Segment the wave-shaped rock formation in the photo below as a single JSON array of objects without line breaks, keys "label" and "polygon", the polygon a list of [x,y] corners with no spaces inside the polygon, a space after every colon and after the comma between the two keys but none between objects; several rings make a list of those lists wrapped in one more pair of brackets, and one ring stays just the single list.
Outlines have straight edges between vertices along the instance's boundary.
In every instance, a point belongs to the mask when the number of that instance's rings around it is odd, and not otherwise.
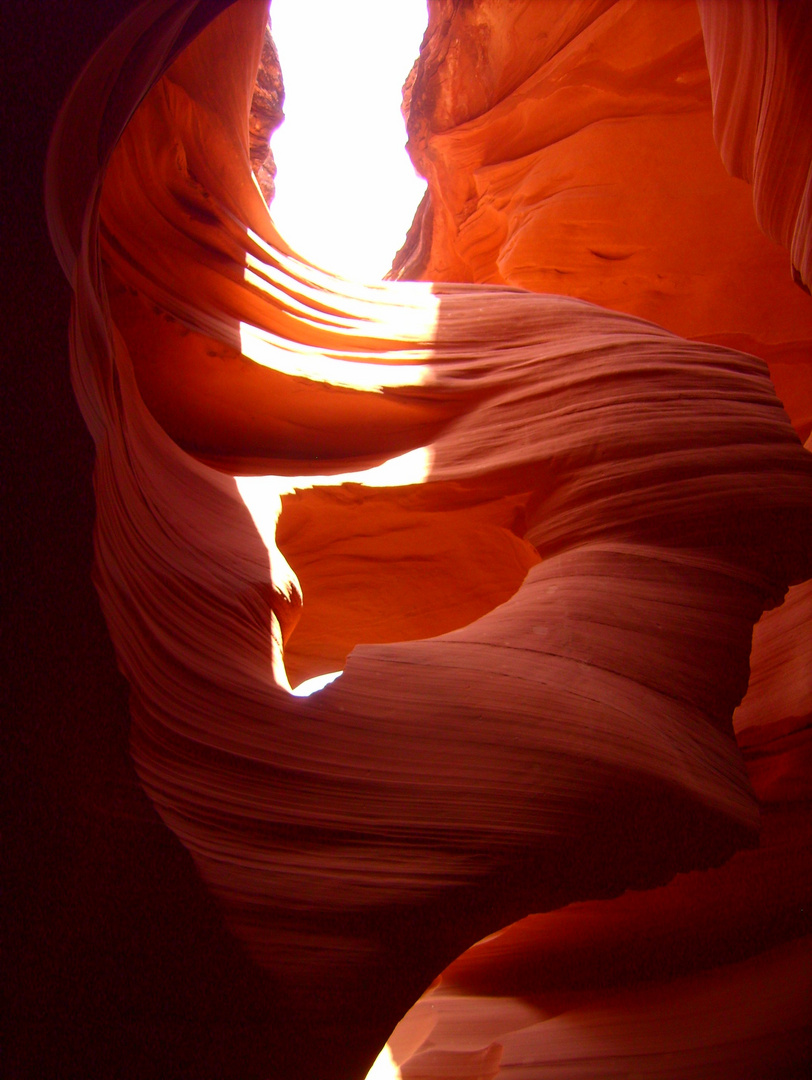
[{"label": "wave-shaped rock formation", "polygon": [[808,116],[810,33],[807,5],[653,0],[568,4],[448,3],[431,4],[428,33],[408,86],[405,104],[411,156],[430,186],[407,243],[394,263],[396,275],[438,280],[485,281],[574,296],[649,319],[679,334],[752,352],[767,360],[777,388],[802,439],[812,431],[809,360],[812,326],[809,300],[790,280],[790,272],[808,289],[809,169],[812,160]]},{"label": "wave-shaped rock formation", "polygon": [[[808,977],[809,693],[808,613],[812,570],[812,459],[798,437],[808,435],[810,302],[764,229],[789,248],[797,279],[808,282],[808,231],[801,173],[809,164],[803,59],[809,21],[780,7],[681,3],[435,4],[407,98],[412,156],[431,186],[396,272],[426,279],[369,285],[344,281],[300,260],[276,231],[252,169],[249,122],[267,18],[263,4],[157,0],[134,8],[93,58],[67,100],[52,140],[46,186],[51,236],[74,293],[71,343],[76,394],[96,444],[96,585],[130,698],[132,759],[145,792],[192,858],[234,936],[271,979],[282,1049],[268,1076],[363,1077],[403,1014],[441,976],[392,1034],[389,1062],[405,1076],[792,1076],[806,1061],[803,979]],[[290,687],[341,668],[342,675],[307,698]],[[777,166],[775,147],[790,131],[797,149]]]}]

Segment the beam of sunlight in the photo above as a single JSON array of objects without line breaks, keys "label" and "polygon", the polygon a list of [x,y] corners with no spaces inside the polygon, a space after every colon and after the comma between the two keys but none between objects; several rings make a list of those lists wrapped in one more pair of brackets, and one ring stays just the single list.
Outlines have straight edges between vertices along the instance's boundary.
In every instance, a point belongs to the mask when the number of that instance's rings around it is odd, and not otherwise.
[{"label": "beam of sunlight", "polygon": [[[391,487],[422,483],[430,474],[432,462],[431,447],[420,447],[392,458],[373,468],[329,476],[282,477],[273,475],[259,476],[235,476],[235,482],[240,495],[268,552],[270,579],[283,598],[286,594],[291,574],[291,568],[276,545],[276,529],[282,506],[281,497],[299,490],[319,486],[337,486],[347,483],[355,483],[373,487]],[[284,660],[281,649],[274,653],[273,674],[276,685],[299,697],[309,697],[342,675],[342,670],[313,677],[291,689],[284,667]]]},{"label": "beam of sunlight", "polygon": [[367,1076],[366,1080],[401,1080],[401,1072],[393,1057],[388,1043],[387,1043],[376,1060]]},{"label": "beam of sunlight", "polygon": [[247,507],[266,546],[275,539],[276,522],[281,511],[280,496],[315,487],[338,486],[351,483],[371,487],[396,487],[420,484],[426,480],[431,471],[433,454],[431,446],[423,446],[393,457],[376,466],[367,469],[327,475],[278,476],[274,475],[251,475],[235,477],[240,496]]},{"label": "beam of sunlight", "polygon": [[281,510],[281,496],[314,487],[337,486],[350,483],[373,487],[395,487],[419,484],[425,481],[432,469],[432,448],[425,446],[391,458],[379,465],[368,469],[331,475],[315,476],[310,475],[296,476],[254,475],[236,476],[235,480],[241,499],[250,513],[259,534],[272,556],[277,551],[275,542],[276,526]]},{"label": "beam of sunlight", "polygon": [[[272,147],[278,170],[271,212],[277,230],[299,254],[328,273],[306,267],[250,234],[243,278],[260,325],[240,322],[241,352],[247,359],[291,377],[377,394],[390,387],[424,385],[431,379],[430,357],[439,301],[428,285],[342,285],[338,294],[331,273],[371,282],[382,278],[403,241],[426,185],[417,177],[405,151],[406,131],[400,111],[402,86],[416,58],[427,19],[426,0],[399,0],[394,5],[368,0],[272,0],[271,20],[286,89],[285,122],[273,135]],[[419,447],[370,469],[327,476],[235,476],[238,491],[269,553],[270,578],[283,598],[293,573],[275,543],[282,496],[306,488],[347,484],[386,487],[420,484],[431,474],[432,449]],[[273,671],[276,685],[300,697],[310,696],[340,676],[341,672],[319,675],[290,690],[280,652]],[[397,1067],[385,1050],[371,1075],[398,1077]]]},{"label": "beam of sunlight", "polygon": [[[248,323],[241,322],[239,328],[241,353],[256,363],[286,375],[340,387],[378,393],[387,387],[418,386],[427,382],[431,372],[429,365],[373,363],[353,360],[326,352],[321,349],[287,341]],[[347,329],[346,336],[350,345],[357,336]]]},{"label": "beam of sunlight", "polygon": [[291,690],[292,695],[299,697],[308,697],[315,693],[334,681],[343,674],[343,671],[337,671],[316,676],[304,681]]},{"label": "beam of sunlight", "polygon": [[282,236],[305,258],[342,276],[373,280],[381,279],[402,243],[426,185],[416,174],[405,151],[406,131],[400,111],[401,88],[418,53],[427,20],[426,0],[398,0],[394,3],[363,0],[271,0],[272,32],[278,49],[286,91],[284,123],[273,135],[272,147],[278,170],[271,214]]}]

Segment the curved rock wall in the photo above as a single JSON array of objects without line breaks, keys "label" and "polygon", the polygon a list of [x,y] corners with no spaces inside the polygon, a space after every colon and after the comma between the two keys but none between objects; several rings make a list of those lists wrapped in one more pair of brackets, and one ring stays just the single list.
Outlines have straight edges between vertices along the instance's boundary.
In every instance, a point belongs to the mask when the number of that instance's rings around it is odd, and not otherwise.
[{"label": "curved rock wall", "polygon": [[[436,280],[487,281],[577,297],[652,320],[679,334],[755,353],[767,361],[778,390],[802,440],[812,432],[809,356],[812,333],[812,306],[791,279],[791,268],[807,266],[809,146],[807,94],[808,20],[801,5],[715,2],[701,5],[702,22],[694,0],[636,0],[614,3],[513,3],[448,1],[430,4],[430,22],[407,101],[410,154],[430,187],[409,241],[394,262],[393,276]],[[770,73],[772,93],[759,98],[764,70]],[[752,144],[758,127],[759,164]],[[790,159],[779,147],[793,147]]]},{"label": "curved rock wall", "polygon": [[[689,336],[736,346],[763,356],[800,436],[809,435],[809,342],[811,306],[796,286],[809,281],[803,258],[809,235],[804,192],[810,165],[806,64],[810,20],[801,5],[714,3],[691,4],[431,4],[429,30],[405,91],[412,157],[430,188],[393,270],[394,276],[499,281],[584,297],[656,320]],[[465,954],[405,1020],[397,1035],[411,1048],[402,1075],[496,1075],[500,1063],[518,1076],[612,1075],[621,1068],[645,1075],[678,1075],[682,1067],[707,1075],[790,1076],[809,1055],[806,899],[812,891],[808,859],[810,770],[810,587],[791,588],[784,606],[765,614],[754,632],[749,691],[735,717],[737,736],[762,808],[762,846],[714,871],[679,878],[663,889],[531,917]],[[760,1003],[789,988],[789,996],[770,1020]],[[717,994],[736,999],[736,1019],[723,1020]],[[506,55],[524,59],[514,81],[506,77]],[[592,1024],[612,1030],[611,1043],[593,1043]],[[641,980],[658,986],[636,999],[627,988]],[[791,252],[793,284],[783,255],[756,226]],[[728,172],[754,186],[747,188],[724,175],[712,135]]]},{"label": "curved rock wall", "polygon": [[809,243],[812,208],[812,134],[807,120],[812,102],[809,75],[809,59],[812,48],[812,28],[805,6],[774,1],[757,4],[716,3],[712,0],[698,0],[711,79],[714,119],[714,135],[728,172],[751,183],[757,221],[767,235],[790,251],[794,278],[808,293],[812,277],[812,254]]},{"label": "curved rock wall", "polygon": [[[363,1076],[388,1034],[414,1000],[458,956],[392,1037],[403,1076],[492,1076],[504,1065],[532,1076],[638,1067],[741,1077],[742,1059],[796,1071],[807,1052],[801,1043],[805,931],[797,908],[810,868],[799,861],[809,815],[795,805],[805,792],[803,726],[792,712],[779,732],[759,712],[740,723],[765,821],[763,848],[734,855],[757,842],[759,807],[733,736],[732,714],[746,691],[752,626],[794,587],[759,639],[753,685],[768,701],[789,660],[781,611],[803,612],[812,571],[812,463],[757,357],[682,337],[703,334],[711,316],[691,313],[705,278],[721,334],[769,335],[749,306],[725,301],[719,239],[698,274],[642,291],[581,258],[569,296],[493,269],[503,257],[488,228],[475,260],[472,162],[485,144],[510,153],[540,181],[534,147],[599,136],[589,155],[616,163],[611,138],[636,123],[628,138],[629,178],[641,179],[640,142],[652,177],[650,203],[660,213],[666,153],[676,125],[684,152],[700,146],[695,186],[715,192],[702,124],[711,124],[696,10],[682,4],[459,5],[433,7],[430,31],[411,87],[411,139],[431,166],[432,249],[414,258],[459,284],[392,283],[373,287],[340,280],[297,259],[275,229],[252,175],[248,119],[267,15],[260,4],[240,0],[199,31],[214,12],[193,1],[138,8],[96,56],[70,97],[52,142],[48,186],[51,234],[75,293],[72,351],[78,399],[97,444],[95,578],[121,669],[131,684],[131,751],[142,785],[188,851],[229,926],[277,985],[279,1027],[287,1033],[286,1077]],[[746,923],[741,894],[760,882],[745,950],[721,933],[714,953],[703,952],[700,911],[721,922],[720,894]],[[775,338],[805,341],[808,298],[789,281]],[[750,272],[773,282],[773,251],[755,230],[731,244]],[[651,250],[656,212],[634,237],[637,281],[649,281],[666,248]],[[289,691],[302,678],[345,667],[333,684],[304,700]],[[574,927],[566,965],[547,963],[556,928]],[[613,933],[634,941],[633,958],[603,960]],[[802,648],[784,710],[804,702]],[[676,932],[691,957],[656,969]],[[757,987],[783,986],[780,1004],[759,1013]],[[611,245],[589,256],[614,267],[635,257]],[[742,1008],[701,1025],[734,988]],[[600,216],[590,201],[565,214],[591,228]],[[745,231],[745,200],[728,195],[732,221]],[[634,989],[640,978],[669,976],[656,995]],[[568,203],[526,188],[527,206]],[[543,104],[555,84],[563,95],[554,121]],[[470,946],[514,920],[530,917],[459,957]],[[689,241],[698,235],[685,203],[681,219]],[[718,191],[737,185],[718,167]]]}]

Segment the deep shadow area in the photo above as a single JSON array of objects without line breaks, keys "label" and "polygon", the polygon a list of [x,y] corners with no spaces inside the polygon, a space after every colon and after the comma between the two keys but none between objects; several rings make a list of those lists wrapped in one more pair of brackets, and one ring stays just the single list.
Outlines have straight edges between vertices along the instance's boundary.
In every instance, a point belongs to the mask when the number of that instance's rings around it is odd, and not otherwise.
[{"label": "deep shadow area", "polygon": [[16,3],[6,5],[4,152],[12,204],[4,206],[6,253],[16,253],[4,279],[4,431],[8,438],[11,537],[4,556],[11,593],[4,614],[10,673],[6,686],[5,753],[9,807],[5,869],[7,925],[4,984],[7,996],[4,1074],[14,1080],[107,1077],[165,1080],[183,1076],[221,1080],[265,1077],[286,1036],[271,1025],[272,987],[226,932],[184,849],[160,821],[139,787],[127,754],[127,688],[119,673],[90,579],[94,509],[92,486],[93,447],[70,388],[68,350],[69,289],[51,248],[43,213],[42,178],[49,135],[61,103],[88,58],[135,4],[117,0],[101,5],[54,0],[47,5]]}]

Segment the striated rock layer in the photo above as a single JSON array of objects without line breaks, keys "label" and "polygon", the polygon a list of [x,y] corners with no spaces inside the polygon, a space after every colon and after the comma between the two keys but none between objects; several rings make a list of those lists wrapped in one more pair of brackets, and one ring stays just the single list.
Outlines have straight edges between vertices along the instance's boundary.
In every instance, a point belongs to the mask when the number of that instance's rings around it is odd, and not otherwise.
[{"label": "striated rock layer", "polygon": [[[799,280],[807,280],[808,180],[812,163],[808,117],[810,34],[806,5],[711,0],[698,8],[694,0],[597,0],[593,3],[502,3],[497,0],[440,0],[429,5],[429,26],[406,98],[410,154],[430,186],[410,237],[394,264],[394,276],[436,280],[485,281],[574,296],[652,320],[677,333],[754,353],[767,361],[776,387],[802,440],[812,432],[812,306],[791,279],[787,247]],[[770,73],[772,92],[760,97],[765,71]]]},{"label": "striated rock layer", "polygon": [[[403,95],[413,158],[431,186],[394,268],[402,276],[482,278],[571,293],[653,317],[689,335],[744,348],[766,358],[786,408],[802,438],[809,434],[809,304],[791,282],[781,255],[754,227],[752,202],[759,226],[790,250],[796,287],[809,279],[802,267],[810,230],[801,195],[809,173],[808,36],[812,24],[803,5],[711,3],[689,4],[517,5],[431,4],[429,32]],[[761,849],[737,856],[720,870],[678,877],[668,887],[530,917],[466,954],[445,972],[443,983],[409,1014],[393,1039],[405,1075],[494,1075],[499,1064],[513,1076],[608,1075],[631,1069],[635,1075],[793,1077],[807,1070],[812,1053],[808,976],[812,764],[810,591],[808,583],[790,590],[785,605],[764,615],[754,634],[749,691],[733,720],[763,815]],[[578,71],[593,93],[591,116],[572,89]],[[752,190],[729,180],[718,165],[711,129],[728,172],[753,184]],[[643,242],[609,250],[608,237],[636,234]],[[507,62],[507,42],[527,59],[520,72]],[[669,97],[652,96],[652,74]],[[642,996],[628,990],[642,980],[649,985]],[[479,80],[467,81],[475,55]],[[628,109],[635,92],[639,112]],[[609,1029],[609,1042],[594,1036]]]},{"label": "striated rock layer", "polygon": [[[633,988],[593,997],[609,925],[633,926],[649,914],[652,957],[698,893],[695,872],[757,843],[759,809],[731,723],[747,687],[752,626],[812,574],[812,460],[794,432],[761,358],[672,334],[703,335],[710,316],[663,317],[692,306],[700,284],[673,282],[672,302],[639,309],[632,281],[573,269],[573,296],[537,295],[500,269],[489,225],[475,270],[447,226],[473,198],[466,166],[483,139],[462,129],[554,64],[564,101],[553,122],[542,92],[488,120],[489,142],[525,165],[559,121],[586,131],[599,133],[607,106],[637,124],[642,99],[656,102],[647,147],[656,194],[675,116],[686,153],[708,122],[695,9],[653,4],[510,5],[511,32],[503,5],[438,5],[411,90],[410,126],[422,115],[446,133],[463,158],[440,166],[431,180],[431,251],[414,256],[428,275],[436,246],[440,283],[349,284],[300,261],[276,232],[250,166],[249,115],[268,13],[252,0],[219,6],[166,1],[139,6],[96,55],[69,97],[52,142],[47,185],[51,235],[75,294],[72,346],[76,392],[97,446],[96,582],[120,666],[131,686],[131,753],[145,791],[187,850],[243,947],[274,977],[290,1060],[271,1075],[361,1077],[406,1009],[462,950],[524,915],[533,917],[494,940],[543,958],[550,926],[583,914],[585,985],[519,983],[515,962],[500,974],[487,941],[456,962],[438,989],[453,1035],[426,1034],[421,1002],[392,1042],[404,1075],[490,1075],[521,1060],[538,1077],[556,1061],[625,1069],[636,1052],[707,1066],[711,1041],[687,1012],[666,1039],[663,1020],[690,997],[716,1003],[735,985],[748,1002],[764,979],[794,978],[804,966],[798,924],[764,943],[778,951],[750,962],[722,943],[713,977],[688,966],[650,1000]],[[776,746],[793,764],[752,774],[763,803],[797,791],[797,738],[782,727]],[[756,1035],[765,1054],[794,1069],[799,1054],[779,1052],[802,1024],[790,1007],[773,1009]],[[593,996],[540,1012],[580,1017],[542,1031],[523,998],[584,988]],[[724,1030],[718,1075],[739,1075],[747,1010]],[[341,677],[307,699],[292,695],[289,684],[344,666]],[[766,872],[756,852],[717,872],[734,884]],[[723,276],[715,241],[702,274],[720,311]],[[716,325],[718,332],[768,338],[765,319]],[[604,227],[600,267],[633,258]],[[753,666],[766,700],[786,655]],[[763,266],[756,231],[733,250],[744,266]],[[621,122],[584,159],[599,169]],[[635,281],[649,280],[662,249],[638,259]],[[471,58],[490,58],[477,85],[465,81]],[[789,281],[785,318],[809,299]],[[594,1035],[609,1023],[619,1044],[614,1055]],[[672,233],[699,234],[685,206]],[[582,201],[568,219],[591,224],[597,211]],[[743,721],[758,758],[762,720]],[[480,19],[475,36],[460,33],[453,19]],[[713,189],[707,162],[690,175]],[[543,33],[528,30],[543,10],[551,23]],[[782,622],[761,636],[781,641]],[[734,224],[746,215],[730,195]],[[489,998],[510,998],[505,1014]],[[798,904],[790,889],[777,906]]]}]

